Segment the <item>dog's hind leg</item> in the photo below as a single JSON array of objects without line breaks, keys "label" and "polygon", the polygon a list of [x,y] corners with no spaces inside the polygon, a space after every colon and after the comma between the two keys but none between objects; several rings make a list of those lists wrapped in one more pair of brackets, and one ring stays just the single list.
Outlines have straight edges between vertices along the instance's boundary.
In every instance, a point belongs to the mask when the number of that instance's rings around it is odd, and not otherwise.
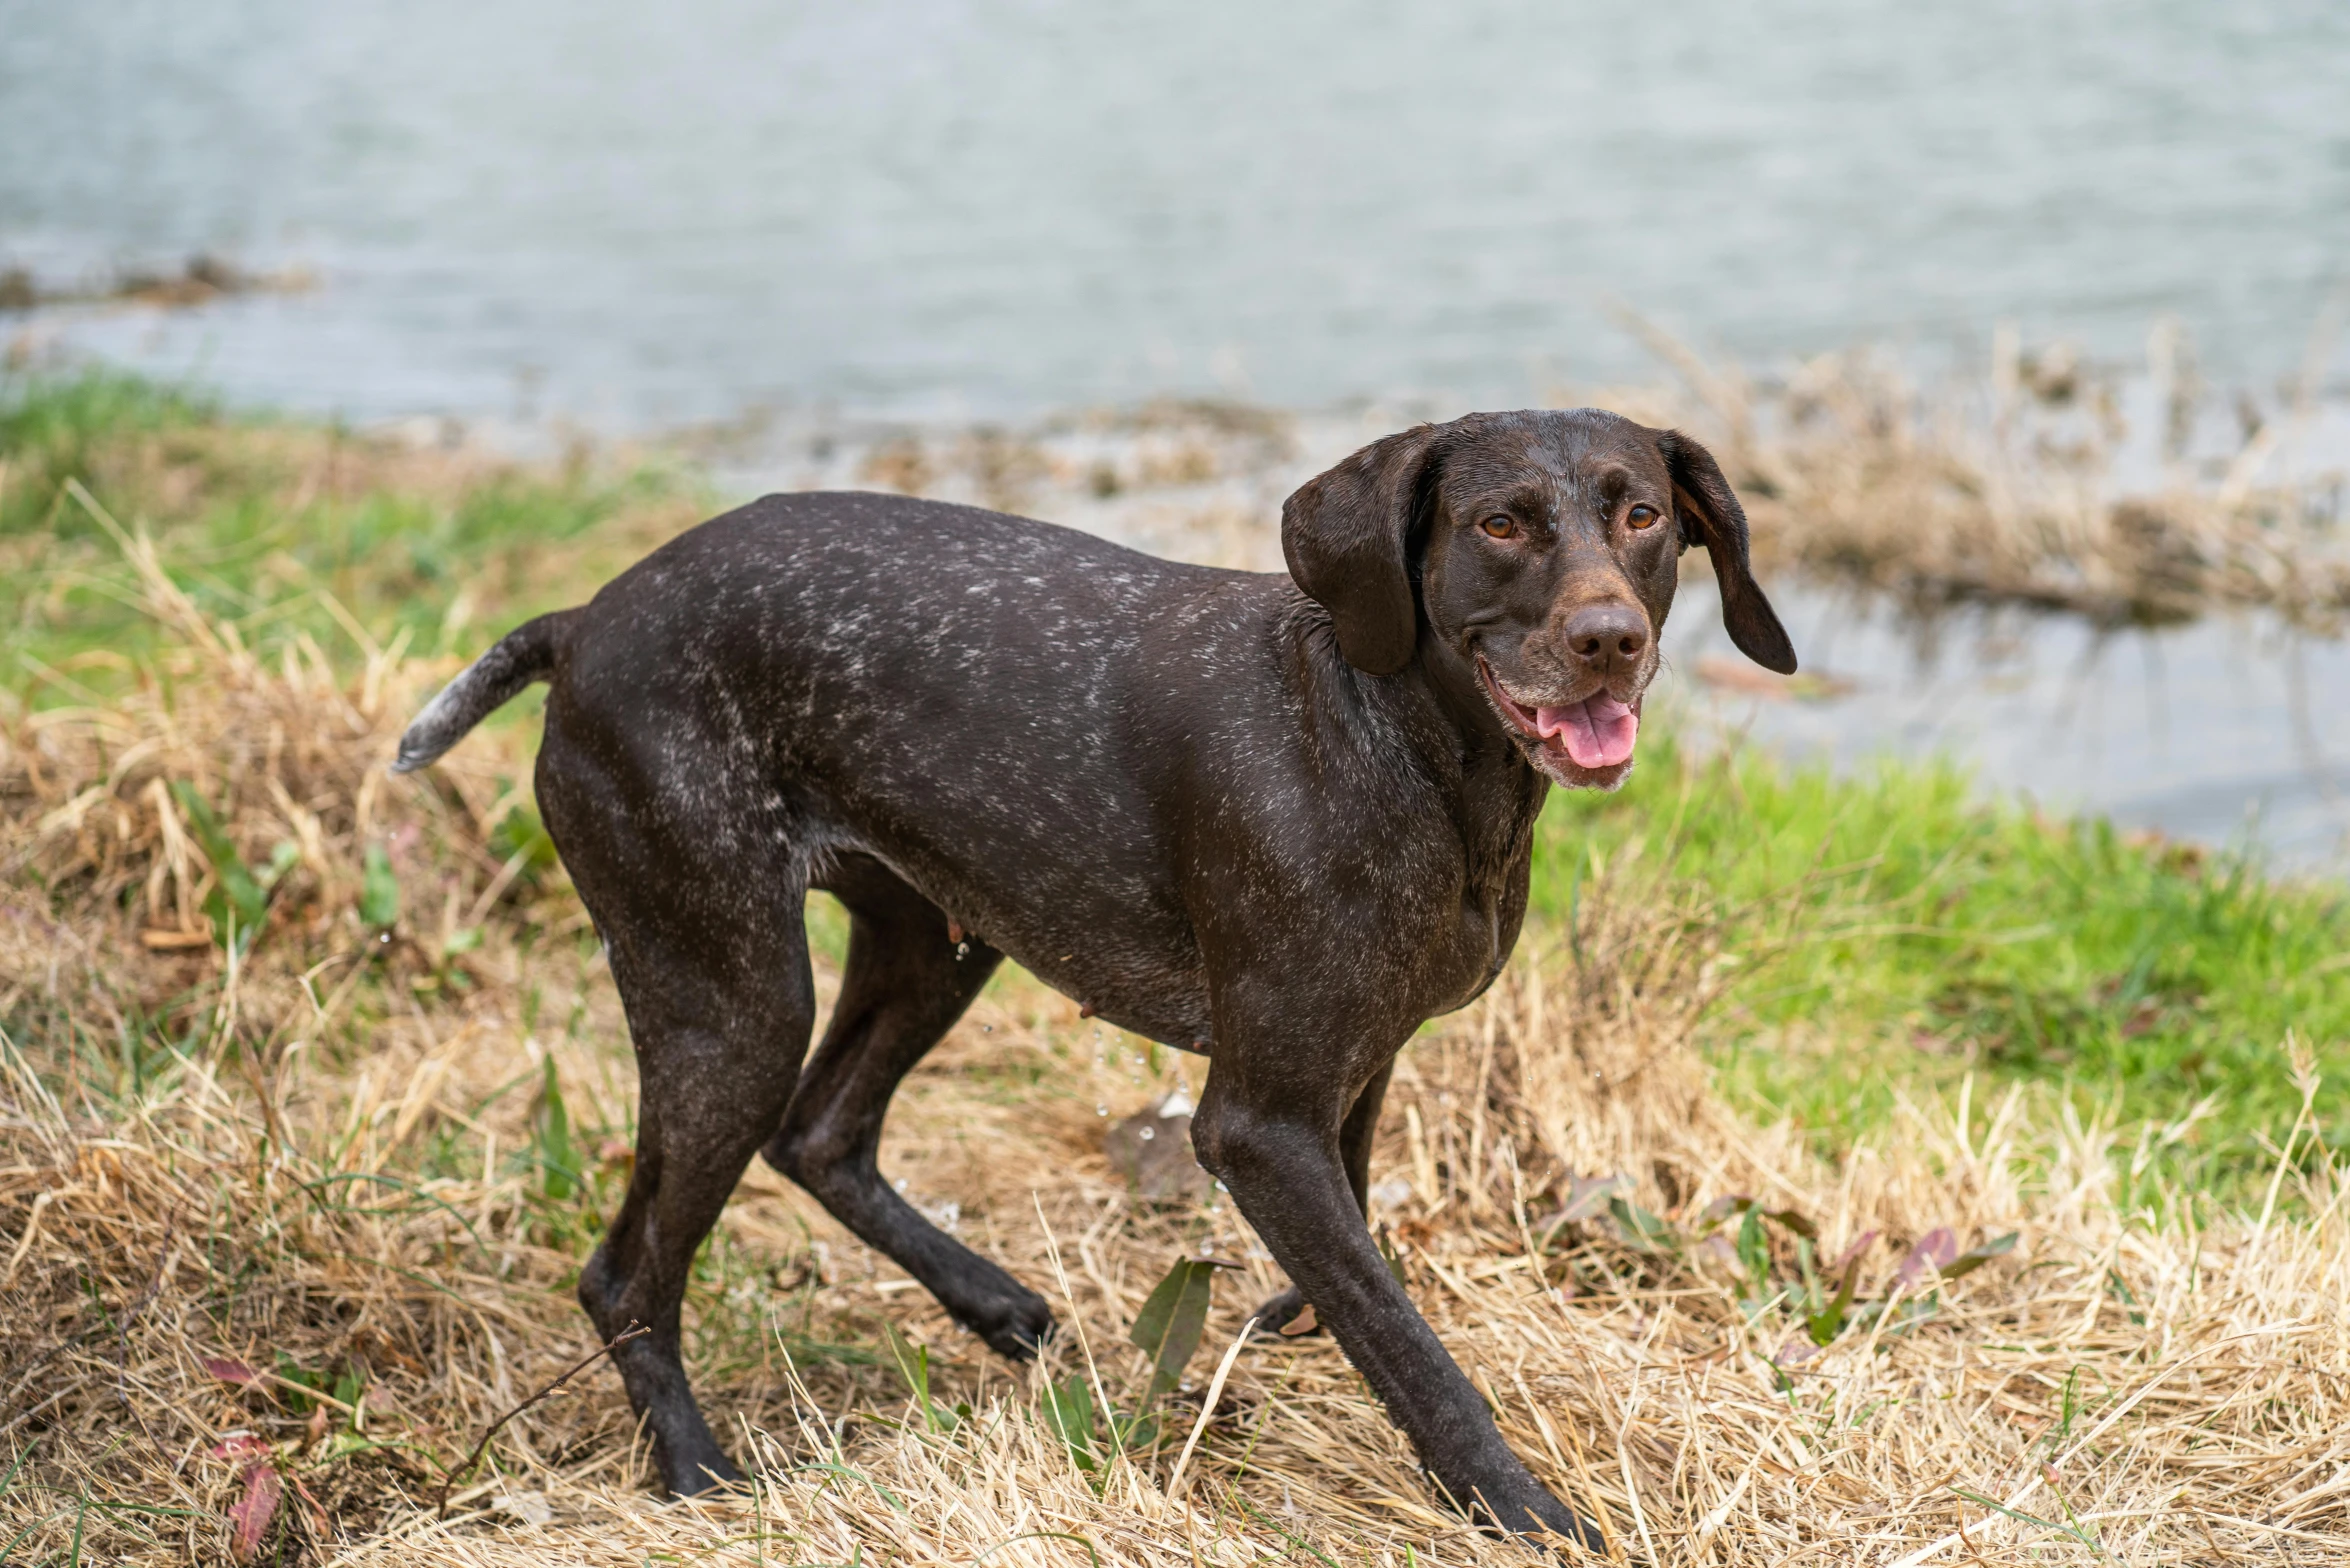
[{"label": "dog's hind leg", "polygon": [[822,879],[853,916],[848,961],[830,1025],[764,1155],[768,1162],[809,1191],[847,1228],[921,1281],[957,1321],[1009,1358],[1026,1358],[1053,1324],[1047,1303],[1009,1274],[943,1232],[897,1193],[878,1171],[877,1150],[888,1103],[901,1078],[945,1035],[997,966],[1001,954],[975,939],[955,940],[942,911],[869,856],[847,856]]},{"label": "dog's hind leg", "polygon": [[[676,953],[613,955],[640,1067],[640,1112],[635,1163],[623,1205],[579,1281],[579,1297],[606,1340],[642,1323],[651,1335],[621,1347],[614,1355],[634,1407],[649,1427],[663,1480],[671,1492],[688,1495],[741,1477],[717,1443],[691,1393],[680,1357],[681,1304],[693,1259],[762,1139],[787,1104],[813,1018],[813,994],[797,918],[777,923],[797,939],[777,941],[757,984],[738,972],[724,988],[680,973],[689,968]],[[644,969],[657,962],[670,971],[648,985]]]},{"label": "dog's hind leg", "polygon": [[580,1277],[577,1296],[606,1341],[639,1324],[650,1331],[612,1354],[633,1405],[653,1441],[655,1462],[668,1491],[687,1495],[741,1479],[694,1401],[681,1360],[681,1305],[693,1259],[751,1159],[788,1104],[816,1009],[803,922],[802,872],[785,846],[770,837],[766,853],[743,836],[723,837],[674,791],[651,800],[619,785],[587,755],[565,748],[552,716],[547,750],[564,764],[551,772],[542,756],[539,798],[573,878],[604,937],[639,1066],[637,1151],[625,1199]]}]

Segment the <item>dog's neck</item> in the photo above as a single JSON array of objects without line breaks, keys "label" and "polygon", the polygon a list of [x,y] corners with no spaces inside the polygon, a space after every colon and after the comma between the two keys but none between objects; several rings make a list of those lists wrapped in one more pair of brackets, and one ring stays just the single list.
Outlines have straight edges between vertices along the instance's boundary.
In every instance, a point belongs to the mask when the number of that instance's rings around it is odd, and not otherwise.
[{"label": "dog's neck", "polygon": [[1510,901],[1510,886],[1522,883],[1531,854],[1533,825],[1547,797],[1551,782],[1527,759],[1477,686],[1473,670],[1465,661],[1425,639],[1411,663],[1395,676],[1374,679],[1333,658],[1331,677],[1355,685],[1361,701],[1382,708],[1405,736],[1425,775],[1437,785],[1462,840],[1472,895],[1501,905]]},{"label": "dog's neck", "polygon": [[[1534,827],[1551,783],[1523,754],[1477,686],[1471,665],[1425,637],[1410,663],[1396,675],[1376,678],[1346,662],[1326,612],[1299,593],[1291,594],[1275,635],[1287,645],[1304,702],[1330,716],[1376,714],[1405,742],[1460,837],[1469,898],[1487,905],[1513,931],[1521,911]],[[1359,717],[1342,722],[1347,730],[1363,734]]]}]

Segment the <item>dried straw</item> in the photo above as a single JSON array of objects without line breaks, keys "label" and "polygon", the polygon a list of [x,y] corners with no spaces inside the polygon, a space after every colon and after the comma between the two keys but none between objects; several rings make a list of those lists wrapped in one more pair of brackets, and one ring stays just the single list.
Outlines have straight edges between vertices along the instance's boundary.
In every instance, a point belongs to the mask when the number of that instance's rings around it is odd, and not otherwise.
[{"label": "dried straw", "polygon": [[[0,1261],[0,1545],[28,1560],[159,1562],[224,1559],[260,1457],[286,1482],[254,1550],[266,1562],[487,1564],[629,1560],[1066,1564],[1522,1561],[1438,1507],[1400,1437],[1326,1338],[1248,1347],[1234,1359],[1176,1490],[1166,1484],[1201,1410],[1181,1396],[1160,1444],[1088,1474],[1036,1417],[1040,1380],[1096,1370],[1106,1398],[1130,1403],[1147,1379],[1123,1332],[1171,1259],[1208,1249],[1244,1266],[1220,1281],[1204,1344],[1219,1353],[1280,1278],[1229,1204],[1172,1208],[1138,1202],[1110,1171],[1100,1132],[1181,1072],[1021,976],[998,985],[909,1083],[892,1118],[884,1165],[973,1244],[1050,1293],[1071,1328],[1034,1369],[1008,1369],[772,1172],[755,1167],[726,1215],[689,1300],[689,1349],[706,1405],[763,1473],[751,1495],[663,1504],[615,1378],[602,1366],[510,1421],[441,1521],[432,1494],[485,1429],[593,1345],[568,1291],[590,1229],[522,1152],[545,1147],[549,1059],[607,1201],[627,1159],[584,1129],[625,1128],[633,1076],[612,989],[559,876],[507,876],[486,835],[505,816],[523,742],[489,733],[424,782],[381,779],[396,726],[438,670],[383,650],[352,674],[307,644],[265,661],[190,610],[126,536],[178,644],[145,685],[120,701],[17,718],[0,745]],[[1826,1164],[1789,1128],[1753,1126],[1713,1097],[1692,1043],[1725,969],[1705,897],[1605,865],[1588,876],[1575,929],[1529,945],[1492,996],[1411,1046],[1395,1078],[1375,1168],[1379,1214],[1412,1292],[1540,1476],[1607,1526],[1614,1560],[1684,1563],[2320,1562],[2350,1555],[2350,1244],[2337,1176],[2297,1128],[2262,1213],[2211,1220],[2173,1194],[2146,1202],[2110,1127],[2025,1125],[2019,1101],[1905,1104],[1895,1129]],[[1717,1246],[1650,1251],[1604,1220],[1555,1218],[1598,1175],[1693,1239],[1714,1201],[1745,1194],[1808,1219],[1827,1258],[1859,1242],[1861,1294],[1887,1296],[1904,1250],[1933,1231],[2021,1234],[2013,1253],[1942,1289],[1933,1316],[1849,1333],[1815,1354],[1784,1304],[1749,1314]],[[258,939],[232,964],[202,914],[218,874],[176,806],[183,781],[212,803],[247,862],[297,846]],[[950,1425],[914,1410],[881,1342],[884,1322],[929,1350],[934,1401],[968,1410]],[[368,846],[388,846],[407,906],[388,943],[358,916]],[[341,1395],[304,1379],[328,1368],[364,1375]]]}]

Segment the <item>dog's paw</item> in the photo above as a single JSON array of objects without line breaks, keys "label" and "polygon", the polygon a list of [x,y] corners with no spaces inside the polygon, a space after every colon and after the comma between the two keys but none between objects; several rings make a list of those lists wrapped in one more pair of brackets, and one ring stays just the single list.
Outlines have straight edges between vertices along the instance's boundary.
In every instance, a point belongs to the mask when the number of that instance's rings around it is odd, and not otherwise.
[{"label": "dog's paw", "polygon": [[1252,1338],[1295,1338],[1322,1332],[1299,1288],[1293,1285],[1263,1302],[1255,1311],[1255,1327]]},{"label": "dog's paw", "polygon": [[1047,1303],[1040,1296],[1028,1295],[1002,1303],[982,1320],[967,1322],[965,1326],[978,1335],[998,1354],[1015,1363],[1032,1359],[1040,1346],[1057,1332],[1057,1324]]},{"label": "dog's paw", "polygon": [[661,1455],[664,1486],[671,1495],[679,1497],[697,1496],[748,1486],[749,1478],[725,1454],[713,1448],[689,1461],[672,1463],[666,1454]]}]

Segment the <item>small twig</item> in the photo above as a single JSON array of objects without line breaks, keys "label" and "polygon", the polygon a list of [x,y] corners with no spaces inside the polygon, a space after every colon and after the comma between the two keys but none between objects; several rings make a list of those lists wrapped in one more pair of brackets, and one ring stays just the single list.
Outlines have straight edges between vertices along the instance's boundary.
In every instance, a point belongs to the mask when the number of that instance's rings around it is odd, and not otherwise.
[{"label": "small twig", "polygon": [[519,1415],[557,1391],[574,1376],[621,1345],[651,1333],[650,1329],[632,1321],[628,1328],[571,1366],[500,1416],[487,1428],[463,1464],[445,1475],[436,1502],[435,1521],[445,1518],[452,1490],[461,1478],[469,1475],[479,1463],[497,1432]]}]

